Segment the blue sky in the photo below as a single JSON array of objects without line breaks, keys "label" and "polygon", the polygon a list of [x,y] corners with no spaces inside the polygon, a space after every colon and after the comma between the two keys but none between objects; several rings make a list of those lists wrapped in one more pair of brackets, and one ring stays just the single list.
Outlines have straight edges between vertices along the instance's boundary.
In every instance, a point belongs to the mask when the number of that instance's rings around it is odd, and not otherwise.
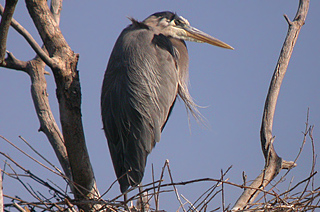
[{"label": "blue sky", "polygon": [[[264,160],[260,146],[259,133],[264,103],[271,77],[287,31],[287,24],[282,14],[287,14],[292,21],[298,6],[298,1],[178,1],[96,1],[92,2],[84,1],[66,0],[63,4],[60,27],[68,43],[75,52],[80,54],[79,68],[82,91],[82,113],[87,144],[99,189],[102,194],[116,178],[114,173],[100,117],[100,91],[104,72],[113,46],[119,34],[131,22],[125,17],[133,17],[141,21],[154,12],[168,10],[176,12],[188,20],[191,25],[233,46],[236,49],[232,51],[205,44],[187,42],[189,53],[190,91],[197,104],[204,107],[199,109],[209,124],[208,128],[199,125],[191,118],[189,127],[187,114],[182,101],[178,101],[162,135],[161,141],[149,156],[143,184],[152,181],[151,167],[153,163],[156,179],[158,178],[165,160],[169,159],[173,177],[176,182],[208,177],[220,179],[220,170],[233,166],[228,175],[229,181],[242,184],[242,170],[248,175],[248,179],[254,179],[263,168]],[[320,102],[319,94],[320,86],[320,44],[319,39],[320,1],[311,1],[309,12],[296,44],[280,93],[276,110],[273,130],[276,152],[286,160],[294,160],[301,146],[305,125],[307,109],[310,108],[309,124],[315,125],[313,134],[316,146],[319,150]],[[38,132],[39,124],[33,106],[30,93],[30,81],[27,75],[17,71],[0,68],[0,134],[30,152],[18,138],[20,134],[51,161],[58,165],[52,150],[43,134]],[[34,57],[34,53],[22,37],[11,28],[7,47],[19,60],[28,60]],[[27,168],[45,179],[52,179],[64,186],[62,182],[23,156],[4,142],[0,141],[1,151],[9,154]],[[294,182],[298,182],[309,175],[312,157],[308,139],[297,166],[287,178],[287,182],[295,175]],[[14,17],[18,21],[28,30],[41,45],[41,41],[27,12],[23,1],[19,1]],[[179,192],[192,202],[208,188],[212,183],[200,183],[178,188]],[[177,210],[179,206],[173,193],[160,195],[160,208],[170,211]],[[59,118],[53,76],[46,76],[51,106],[57,121]],[[5,177],[4,192],[10,195],[18,194],[25,197],[23,189],[17,182]],[[233,204],[242,190],[226,186],[226,204]],[[120,193],[116,184],[104,198],[111,199]],[[210,206],[214,208],[220,206],[219,196]]]}]

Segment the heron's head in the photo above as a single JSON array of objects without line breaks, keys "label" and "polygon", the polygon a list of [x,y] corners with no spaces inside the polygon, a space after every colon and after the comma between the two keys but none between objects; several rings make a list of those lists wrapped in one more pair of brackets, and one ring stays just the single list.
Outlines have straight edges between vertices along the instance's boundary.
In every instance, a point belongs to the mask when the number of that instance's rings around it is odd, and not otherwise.
[{"label": "heron's head", "polygon": [[167,11],[155,13],[150,16],[143,21],[144,24],[148,26],[153,28],[157,33],[183,40],[203,43],[203,42],[220,47],[228,49],[233,49],[233,47],[195,28],[191,26],[187,20],[181,16],[178,16],[177,14]]}]

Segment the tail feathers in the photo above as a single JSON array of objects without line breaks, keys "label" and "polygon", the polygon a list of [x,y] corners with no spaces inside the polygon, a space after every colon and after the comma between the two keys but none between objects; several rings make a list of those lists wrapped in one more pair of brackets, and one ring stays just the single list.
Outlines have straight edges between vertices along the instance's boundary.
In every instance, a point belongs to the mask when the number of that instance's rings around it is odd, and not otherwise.
[{"label": "tail feathers", "polygon": [[124,175],[119,177],[118,181],[120,185],[120,189],[121,193],[123,193],[127,191],[129,187],[134,187],[140,184],[142,180],[143,176],[143,172],[142,174],[141,171],[140,171],[129,169]]}]

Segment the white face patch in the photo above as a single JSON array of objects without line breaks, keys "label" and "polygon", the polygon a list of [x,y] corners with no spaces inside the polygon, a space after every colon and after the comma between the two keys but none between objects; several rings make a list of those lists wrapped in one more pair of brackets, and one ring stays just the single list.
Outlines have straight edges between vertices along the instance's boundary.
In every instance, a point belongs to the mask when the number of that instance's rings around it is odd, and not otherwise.
[{"label": "white face patch", "polygon": [[158,24],[158,26],[162,26],[163,28],[166,27],[171,26],[175,26],[175,25],[174,21],[169,21],[169,20],[165,18],[161,18],[161,19]]}]

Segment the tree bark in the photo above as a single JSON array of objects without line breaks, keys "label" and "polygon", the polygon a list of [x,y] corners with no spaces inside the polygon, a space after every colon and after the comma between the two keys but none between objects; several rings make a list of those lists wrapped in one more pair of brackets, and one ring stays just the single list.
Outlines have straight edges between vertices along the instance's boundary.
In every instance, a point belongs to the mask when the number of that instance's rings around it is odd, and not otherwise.
[{"label": "tree bark", "polygon": [[[79,74],[77,70],[78,54],[75,54],[68,45],[63,36],[51,13],[45,0],[26,0],[28,10],[47,50],[49,55],[53,61],[51,69],[54,75],[57,88],[56,93],[59,104],[60,118],[65,145],[68,155],[74,183],[76,188],[75,197],[78,199],[87,199],[92,198],[99,194],[96,185],[92,168],[86,146],[81,116],[81,94],[79,78]],[[91,206],[88,206],[89,208],[84,208],[86,212]]]},{"label": "tree bark", "polygon": [[261,191],[256,188],[264,189],[278,174],[282,169],[289,169],[297,165],[293,162],[284,160],[278,156],[274,148],[273,144],[275,137],[273,137],[272,132],[273,121],[277,100],[282,82],[286,72],[288,64],[290,60],[293,49],[298,37],[301,27],[304,25],[309,6],[309,0],[300,0],[298,10],[294,19],[292,22],[285,16],[289,26],[288,32],[281,51],[269,88],[265,103],[261,127],[260,134],[260,138],[262,150],[265,160],[265,166],[261,174],[254,180],[250,186],[250,190],[246,188],[233,207],[233,211],[245,209],[248,203],[252,203],[259,193]]},{"label": "tree bark", "polygon": [[67,179],[71,184],[72,189],[72,176],[68,157],[66,147],[65,148],[63,137],[57,125],[51,110],[49,102],[48,95],[46,89],[47,88],[44,69],[45,65],[43,61],[38,57],[33,60],[28,62],[28,64],[25,70],[30,77],[31,81],[31,93],[34,104],[35,109],[40,123],[39,131],[42,131],[47,137],[56,154],[62,168],[63,168],[64,172],[68,179]]}]

